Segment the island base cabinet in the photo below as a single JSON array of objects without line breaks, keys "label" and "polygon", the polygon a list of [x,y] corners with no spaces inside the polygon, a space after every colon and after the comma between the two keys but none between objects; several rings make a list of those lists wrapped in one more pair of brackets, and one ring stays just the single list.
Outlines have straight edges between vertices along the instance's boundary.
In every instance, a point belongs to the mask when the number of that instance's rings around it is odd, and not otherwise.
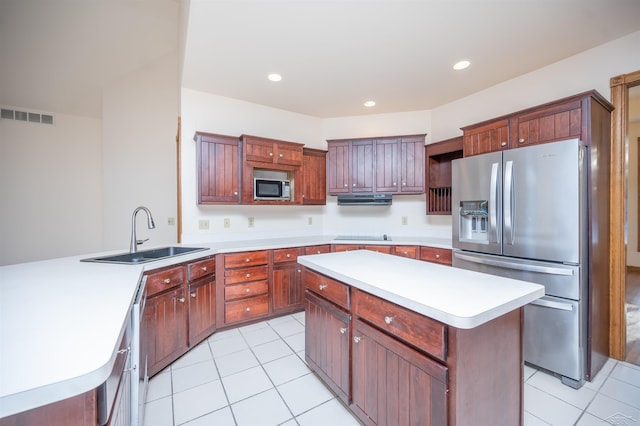
[{"label": "island base cabinet", "polygon": [[367,425],[405,426],[443,426],[447,424],[447,368],[406,345],[359,320],[355,320],[353,337],[353,384],[351,410]]},{"label": "island base cabinet", "polygon": [[96,426],[98,422],[97,397],[96,389],[64,400],[63,400],[9,416],[0,419],[0,426],[26,426],[37,425],[60,426]]},{"label": "island base cabinet", "polygon": [[350,399],[349,341],[350,337],[350,315],[331,303],[319,297],[307,290],[305,294],[305,357],[307,362],[321,379],[348,405]]}]

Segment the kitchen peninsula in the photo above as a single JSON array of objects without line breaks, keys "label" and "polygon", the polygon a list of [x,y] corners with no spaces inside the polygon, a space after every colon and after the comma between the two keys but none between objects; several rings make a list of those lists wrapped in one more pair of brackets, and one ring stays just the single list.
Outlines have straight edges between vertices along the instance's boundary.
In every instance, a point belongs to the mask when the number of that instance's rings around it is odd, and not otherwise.
[{"label": "kitchen peninsula", "polygon": [[298,262],[305,267],[303,277],[306,287],[305,325],[306,357],[310,366],[365,424],[462,425],[493,424],[517,425],[523,423],[523,399],[522,306],[544,295],[542,286],[364,250],[298,257]]}]

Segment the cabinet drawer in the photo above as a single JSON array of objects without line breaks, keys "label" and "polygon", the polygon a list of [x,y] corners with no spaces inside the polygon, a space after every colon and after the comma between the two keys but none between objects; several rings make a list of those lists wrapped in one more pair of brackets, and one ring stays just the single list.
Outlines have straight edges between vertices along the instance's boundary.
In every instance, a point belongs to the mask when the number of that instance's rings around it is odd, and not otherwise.
[{"label": "cabinet drawer", "polygon": [[395,246],[394,249],[394,254],[398,256],[416,259],[419,247],[415,246]]},{"label": "cabinet drawer", "polygon": [[297,261],[297,257],[303,254],[303,248],[287,248],[285,249],[281,249],[273,250],[273,263],[279,263]]},{"label": "cabinet drawer", "polygon": [[263,295],[234,301],[226,302],[225,305],[225,323],[231,323],[258,317],[266,315],[269,310],[269,301],[267,295]]},{"label": "cabinet drawer", "polygon": [[366,245],[362,247],[366,250],[378,252],[380,253],[391,254],[392,248],[392,246],[384,245]]},{"label": "cabinet drawer", "polygon": [[447,265],[452,266],[452,250],[448,249],[429,247],[424,246],[420,248],[420,260],[438,263]]},{"label": "cabinet drawer", "polygon": [[348,244],[333,244],[332,249],[333,252],[337,252],[350,251],[357,250],[361,249],[362,246],[358,245]]},{"label": "cabinet drawer", "polygon": [[305,268],[303,278],[306,288],[326,299],[348,310],[350,306],[349,299],[349,286]]},{"label": "cabinet drawer", "polygon": [[246,252],[234,254],[229,254],[225,255],[224,260],[224,265],[225,269],[238,268],[248,266],[265,265],[267,264],[268,256],[268,251],[254,251],[252,252]]},{"label": "cabinet drawer", "polygon": [[225,285],[259,280],[267,280],[268,270],[267,266],[259,266],[257,267],[236,269],[234,270],[225,270]]},{"label": "cabinet drawer", "polygon": [[443,361],[446,359],[446,325],[412,311],[359,290],[353,288],[353,312],[357,316],[395,337],[404,341],[422,350]]},{"label": "cabinet drawer", "polygon": [[224,290],[225,300],[227,301],[236,299],[268,293],[268,283],[265,279],[260,281],[257,281],[248,283],[225,286]]},{"label": "cabinet drawer", "polygon": [[148,297],[152,295],[177,286],[183,284],[185,280],[185,269],[181,266],[149,274],[147,277],[146,288]]},{"label": "cabinet drawer", "polygon": [[193,262],[188,264],[188,280],[192,281],[198,278],[215,273],[215,258],[210,258],[199,261]]},{"label": "cabinet drawer", "polygon": [[320,254],[327,253],[331,252],[331,245],[327,244],[328,245],[323,245],[309,246],[305,247],[305,255]]}]

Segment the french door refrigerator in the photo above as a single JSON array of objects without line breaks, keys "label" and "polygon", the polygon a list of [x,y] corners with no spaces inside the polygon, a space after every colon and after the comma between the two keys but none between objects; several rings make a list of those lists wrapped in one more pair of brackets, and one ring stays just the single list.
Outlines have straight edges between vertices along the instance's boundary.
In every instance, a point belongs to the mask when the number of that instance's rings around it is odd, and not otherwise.
[{"label": "french door refrigerator", "polygon": [[588,377],[591,360],[589,350],[589,262],[590,258],[589,175],[589,151],[579,139],[561,141],[490,153],[454,160],[452,164],[452,224],[453,266],[538,283],[545,286],[545,296],[525,306],[524,313],[524,361],[558,375],[562,382],[575,388],[580,387]]}]

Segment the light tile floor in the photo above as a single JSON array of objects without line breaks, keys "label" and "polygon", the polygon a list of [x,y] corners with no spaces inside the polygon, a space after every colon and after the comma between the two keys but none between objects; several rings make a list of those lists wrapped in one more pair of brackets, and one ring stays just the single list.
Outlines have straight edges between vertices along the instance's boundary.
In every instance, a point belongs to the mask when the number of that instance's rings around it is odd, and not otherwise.
[{"label": "light tile floor", "polygon": [[[145,426],[214,426],[267,426],[271,425],[300,426],[347,426],[360,424],[310,370],[304,361],[304,313],[298,313],[232,330],[217,333],[197,346],[153,378],[149,385],[145,415]],[[570,389],[553,376],[526,366],[524,391],[525,409],[524,426],[553,425],[605,426],[609,424],[622,425],[640,425],[640,367],[610,359],[592,382],[588,382],[579,390]]]}]

